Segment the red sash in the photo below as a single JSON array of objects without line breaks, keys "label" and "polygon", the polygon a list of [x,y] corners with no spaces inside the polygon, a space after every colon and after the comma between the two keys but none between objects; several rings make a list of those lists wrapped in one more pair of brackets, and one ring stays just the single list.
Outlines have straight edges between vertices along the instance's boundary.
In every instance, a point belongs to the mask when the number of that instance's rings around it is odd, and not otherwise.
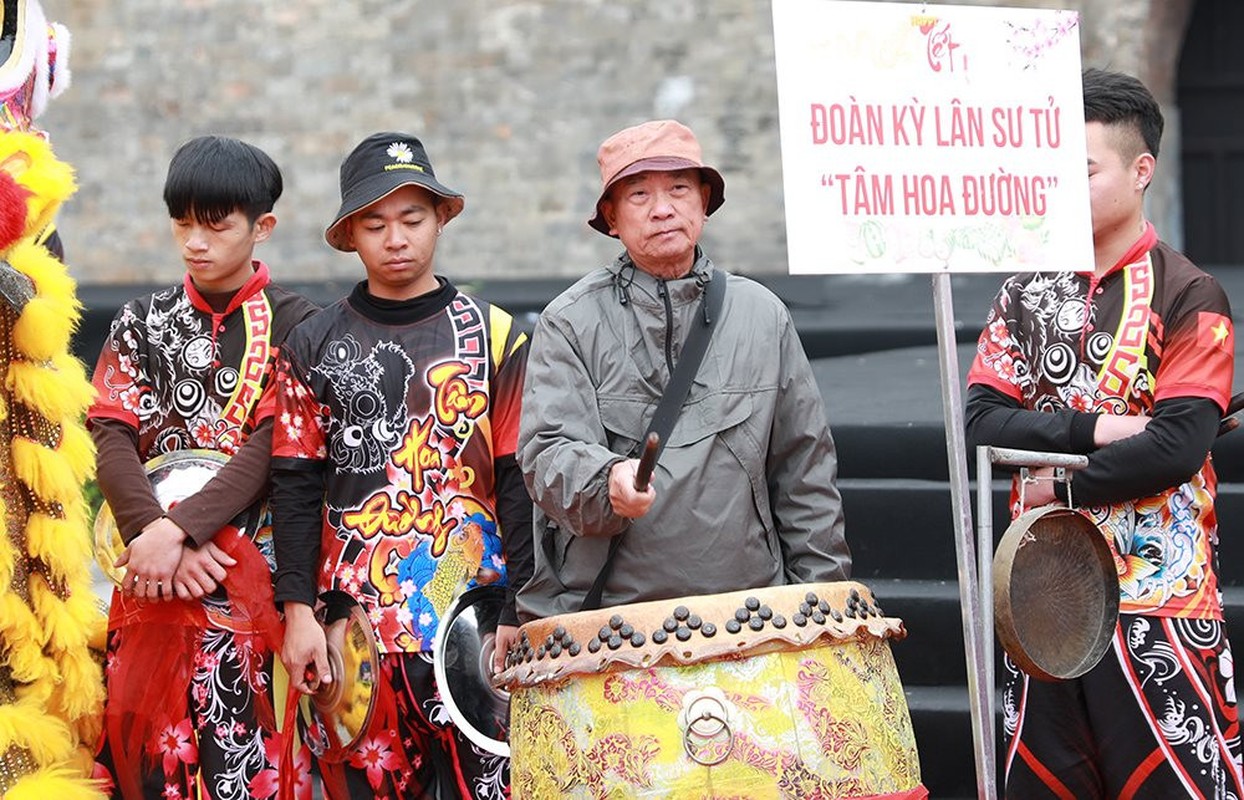
[{"label": "red sash", "polygon": [[[227,618],[207,611],[201,601],[140,601],[114,590],[108,628],[117,641],[108,675],[108,700],[105,712],[105,732],[114,758],[117,782],[127,798],[141,796],[141,776],[155,766],[159,733],[187,718],[190,685],[203,632],[210,627],[223,627],[236,633],[238,648],[248,648],[259,657],[250,660],[252,674],[245,676],[253,687],[260,687],[259,674],[268,654],[280,652],[284,630],[276,611],[268,564],[252,541],[234,528],[226,527],[214,538],[213,542],[237,561],[222,583],[228,595],[231,612]],[[256,690],[255,699],[258,722],[266,731],[276,732],[273,707],[265,692]]]}]

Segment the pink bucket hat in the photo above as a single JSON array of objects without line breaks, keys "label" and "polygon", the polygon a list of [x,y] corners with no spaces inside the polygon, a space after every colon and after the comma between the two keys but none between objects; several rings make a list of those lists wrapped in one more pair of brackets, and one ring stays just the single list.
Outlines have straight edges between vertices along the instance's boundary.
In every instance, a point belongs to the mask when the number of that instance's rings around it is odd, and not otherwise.
[{"label": "pink bucket hat", "polygon": [[601,207],[611,187],[619,180],[643,171],[671,171],[687,169],[698,169],[710,187],[710,195],[705,214],[710,215],[724,203],[724,180],[719,172],[703,163],[701,147],[690,129],[675,120],[660,120],[646,122],[623,130],[607,138],[599,148],[597,158],[601,173],[602,189],[596,204],[595,214],[587,223],[602,234],[610,235],[609,226],[602,214]]}]

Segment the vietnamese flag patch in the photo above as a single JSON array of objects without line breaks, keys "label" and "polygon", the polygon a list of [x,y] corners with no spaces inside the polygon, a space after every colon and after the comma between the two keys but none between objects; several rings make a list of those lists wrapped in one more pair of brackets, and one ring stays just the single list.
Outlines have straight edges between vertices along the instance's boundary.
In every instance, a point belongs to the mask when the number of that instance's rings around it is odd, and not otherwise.
[{"label": "vietnamese flag patch", "polygon": [[1197,324],[1197,339],[1200,346],[1212,349],[1221,348],[1229,352],[1234,352],[1234,334],[1232,322],[1228,317],[1218,313],[1201,311],[1198,315]]},{"label": "vietnamese flag patch", "polygon": [[1194,324],[1190,314],[1178,331],[1172,333],[1162,354],[1154,392],[1155,403],[1174,397],[1200,397],[1212,400],[1222,409],[1226,409],[1230,401],[1234,368],[1234,331],[1231,318],[1220,313],[1208,311],[1197,311]]}]

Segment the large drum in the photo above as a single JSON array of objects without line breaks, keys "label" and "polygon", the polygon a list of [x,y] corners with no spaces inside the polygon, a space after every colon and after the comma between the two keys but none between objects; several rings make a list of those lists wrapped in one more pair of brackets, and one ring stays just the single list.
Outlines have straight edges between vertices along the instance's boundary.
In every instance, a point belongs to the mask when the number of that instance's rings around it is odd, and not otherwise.
[{"label": "large drum", "polygon": [[884,617],[869,589],[857,582],[776,587],[644,603],[553,617],[524,624],[499,681],[511,692],[510,735],[513,800],[556,797],[767,798],[928,798],[920,779],[917,751],[905,698],[888,644],[906,635],[901,620]]}]

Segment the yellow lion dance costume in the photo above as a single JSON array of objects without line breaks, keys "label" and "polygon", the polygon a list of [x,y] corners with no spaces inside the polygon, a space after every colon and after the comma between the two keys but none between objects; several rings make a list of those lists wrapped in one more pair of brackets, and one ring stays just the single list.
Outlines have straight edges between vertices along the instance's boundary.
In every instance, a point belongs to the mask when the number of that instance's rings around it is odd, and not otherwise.
[{"label": "yellow lion dance costume", "polygon": [[91,587],[92,548],[83,485],[94,473],[94,451],[82,422],[93,393],[81,363],[71,355],[68,344],[81,314],[74,281],[48,248],[55,212],[75,188],[72,168],[57,159],[33,120],[68,83],[68,34],[62,26],[48,24],[37,0],[3,0],[2,41],[11,45],[0,69],[0,377],[0,563],[0,796],[7,800],[100,798],[103,794],[90,776],[93,743],[97,740],[103,699],[101,667],[89,648],[92,638],[102,647],[103,617]]}]

